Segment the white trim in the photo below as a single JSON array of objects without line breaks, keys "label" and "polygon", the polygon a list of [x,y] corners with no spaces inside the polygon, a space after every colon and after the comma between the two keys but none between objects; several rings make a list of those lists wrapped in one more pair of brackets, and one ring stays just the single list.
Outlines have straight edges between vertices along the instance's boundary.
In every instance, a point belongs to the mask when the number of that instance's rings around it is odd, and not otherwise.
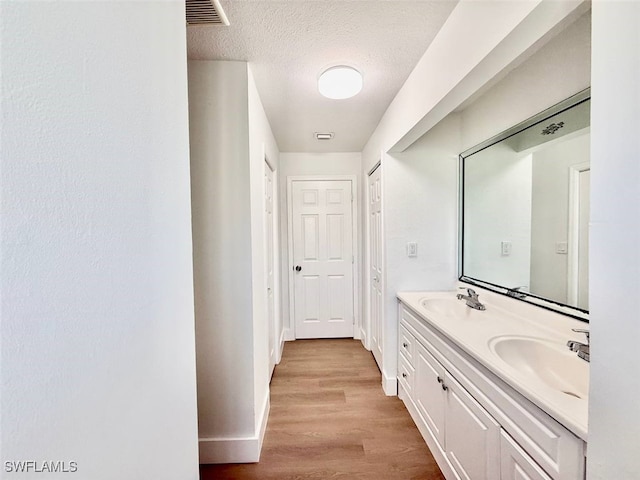
[{"label": "white trim", "polygon": [[354,312],[353,339],[359,339],[361,322],[360,315],[360,275],[359,271],[360,259],[360,250],[358,242],[358,219],[359,207],[358,184],[356,175],[295,175],[287,177],[287,211],[288,257],[288,269],[289,311],[289,327],[284,339],[295,340],[295,323],[293,262],[293,215],[292,192],[292,183],[296,181],[350,181],[352,185],[352,244],[354,260],[353,267],[353,304]]},{"label": "white trim", "polygon": [[360,335],[359,339],[360,339],[363,346],[363,347],[369,351],[371,351],[371,349],[368,345],[369,341],[366,330],[365,326],[362,324],[360,326]]},{"label": "white trim", "polygon": [[277,355],[277,363],[278,365],[281,361],[284,347],[284,343],[286,339],[285,336],[285,331],[284,329],[280,332],[280,336]]},{"label": "white trim", "polygon": [[580,173],[590,170],[590,162],[585,162],[569,166],[569,211],[568,246],[567,269],[567,303],[576,307],[578,299],[578,278],[579,272],[578,253],[579,234],[578,230],[579,226],[579,192],[580,194],[579,179]]},{"label": "white trim", "polygon": [[294,332],[292,328],[284,328],[283,333],[285,343],[287,341],[293,341],[295,340],[295,336]]},{"label": "white trim", "polygon": [[364,332],[362,336],[363,341],[363,345],[368,351],[372,351],[371,340],[371,259],[371,238],[370,229],[371,231],[370,218],[371,214],[370,207],[370,194],[369,176],[380,167],[380,160],[370,171],[365,178],[363,187],[365,191],[364,194],[364,214],[365,218],[364,225],[364,254],[363,261],[365,268],[363,275],[364,279],[363,290],[363,314],[362,325]]},{"label": "white trim", "polygon": [[274,162],[269,159],[266,153],[266,145],[263,141],[262,145],[262,149],[263,157],[265,161],[268,165],[272,172],[275,174],[275,173],[277,169]]},{"label": "white trim", "polygon": [[386,396],[396,396],[398,393],[398,384],[396,376],[390,377],[381,369],[382,383],[382,387],[384,392]]},{"label": "white trim", "polygon": [[244,463],[254,463],[259,461],[269,415],[270,407],[270,401],[268,394],[259,420],[259,431],[254,435],[249,437],[227,438],[199,438],[199,464]]},{"label": "white trim", "polygon": [[369,171],[367,175],[367,176],[371,176],[380,166],[381,168],[381,160],[378,160],[378,161]]}]

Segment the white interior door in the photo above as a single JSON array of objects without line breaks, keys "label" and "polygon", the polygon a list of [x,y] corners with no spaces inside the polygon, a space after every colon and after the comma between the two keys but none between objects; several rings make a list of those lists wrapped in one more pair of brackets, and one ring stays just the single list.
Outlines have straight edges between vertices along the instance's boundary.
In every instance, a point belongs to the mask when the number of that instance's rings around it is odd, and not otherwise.
[{"label": "white interior door", "polygon": [[370,267],[369,278],[369,309],[370,325],[369,329],[370,341],[370,346],[378,366],[382,367],[382,278],[383,273],[382,260],[382,200],[381,177],[381,169],[379,165],[369,176],[368,187],[369,217],[369,263]]},{"label": "white interior door", "polygon": [[269,164],[265,162],[265,223],[265,249],[266,271],[266,291],[267,317],[269,337],[269,356],[270,372],[272,375],[276,362],[277,329],[275,324],[274,281],[274,191],[273,172]]},{"label": "white interior door", "polygon": [[348,180],[327,180],[311,181],[301,180],[292,182],[291,189],[292,238],[293,244],[294,320],[296,338],[334,338],[354,336],[353,240],[352,183]]}]

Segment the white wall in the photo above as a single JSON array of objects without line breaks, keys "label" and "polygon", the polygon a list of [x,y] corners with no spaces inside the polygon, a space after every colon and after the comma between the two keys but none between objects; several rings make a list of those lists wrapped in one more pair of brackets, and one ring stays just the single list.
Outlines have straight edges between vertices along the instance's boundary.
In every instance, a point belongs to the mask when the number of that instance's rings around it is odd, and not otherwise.
[{"label": "white wall", "polygon": [[[285,340],[294,340],[294,333],[290,310],[289,283],[289,254],[287,217],[289,210],[287,202],[287,176],[324,175],[356,175],[357,177],[359,191],[362,192],[361,172],[362,166],[360,153],[323,153],[281,152],[280,157],[279,190],[280,202],[281,272],[282,298],[281,309],[285,336]],[[358,227],[357,247],[362,245],[362,223]],[[359,201],[356,217],[362,219],[362,201]],[[361,265],[362,252],[360,250],[357,264]],[[359,325],[362,320],[362,314],[355,320]],[[361,291],[361,282],[355,290],[356,293]]]},{"label": "white wall", "polygon": [[[184,3],[180,2],[50,2],[2,2],[0,6],[2,58],[2,215],[1,246],[2,371],[1,454],[3,477],[34,478],[43,474],[8,474],[5,461],[54,461],[76,462],[78,479],[198,479],[189,161]],[[62,478],[70,474],[47,474],[47,478]]]},{"label": "white wall", "polygon": [[[384,263],[385,278],[384,299],[383,356],[383,385],[387,394],[393,394],[396,387],[397,355],[397,308],[396,293],[400,291],[423,290],[452,290],[457,279],[457,195],[459,135],[460,123],[459,115],[452,114],[411,146],[405,152],[385,155],[382,162],[385,254]],[[414,258],[407,257],[407,242],[416,242],[418,246],[418,256]]]},{"label": "white wall", "polygon": [[194,255],[200,457],[202,463],[252,462],[258,460],[268,412],[269,359],[266,302],[264,236],[264,155],[278,167],[278,150],[246,62],[189,61],[189,89]]},{"label": "white wall", "polygon": [[254,433],[254,383],[252,297],[251,231],[247,86],[247,63],[189,61],[189,92],[194,260],[199,435],[201,442],[206,438],[251,437]]},{"label": "white wall", "polygon": [[515,67],[522,60],[523,54],[534,50],[560,28],[573,21],[588,9],[588,3],[581,0],[548,1],[542,0],[510,1],[460,1],[393,101],[380,123],[387,136],[385,150],[402,151],[459,106],[485,88],[507,69]]},{"label": "white wall", "polygon": [[588,129],[571,138],[559,138],[557,143],[547,146],[533,153],[533,185],[531,225],[531,291],[538,295],[564,303],[568,303],[568,255],[556,253],[556,242],[568,242],[569,233],[570,167],[583,163],[588,163],[590,159],[590,137]]},{"label": "white wall", "polygon": [[591,54],[591,14],[589,10],[563,31],[559,33],[529,58],[492,87],[465,109],[462,116],[462,143],[465,150],[519,123],[553,105],[590,86]]},{"label": "white wall", "polygon": [[640,2],[610,2],[597,0],[593,5],[592,107],[590,269],[590,323],[592,343],[587,478],[591,480],[626,479],[637,478],[640,467],[640,458],[637,447],[640,436],[640,410],[638,406],[640,387],[638,344],[640,339],[637,298],[640,286],[640,164],[638,160],[640,121],[640,42],[638,27],[640,20]]}]

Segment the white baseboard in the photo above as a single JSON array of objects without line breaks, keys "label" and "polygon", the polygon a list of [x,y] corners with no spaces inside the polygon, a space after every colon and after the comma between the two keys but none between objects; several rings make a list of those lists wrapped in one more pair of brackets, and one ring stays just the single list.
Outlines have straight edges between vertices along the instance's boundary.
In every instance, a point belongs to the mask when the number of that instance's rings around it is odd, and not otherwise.
[{"label": "white baseboard", "polygon": [[396,396],[398,393],[398,384],[396,376],[391,377],[387,376],[383,370],[382,372],[382,385],[385,395],[390,396]]},{"label": "white baseboard", "polygon": [[366,350],[371,351],[371,349],[368,343],[369,343],[366,334],[365,330],[362,327],[360,330],[360,338],[363,345]]},{"label": "white baseboard", "polygon": [[356,340],[360,340],[361,338],[361,331],[358,325],[354,325],[353,334],[353,338]]},{"label": "white baseboard", "polygon": [[293,330],[289,328],[285,328],[283,332],[284,334],[284,341],[294,341],[295,339],[295,335]]},{"label": "white baseboard", "polygon": [[281,333],[279,341],[278,351],[276,357],[276,364],[279,364],[282,358],[283,351],[284,347],[285,338],[285,334],[284,329]]},{"label": "white baseboard", "polygon": [[258,424],[258,430],[255,435],[249,437],[233,438],[199,438],[199,464],[245,463],[255,463],[259,461],[260,455],[269,415],[270,406],[269,395],[267,395],[266,401],[261,413]]}]

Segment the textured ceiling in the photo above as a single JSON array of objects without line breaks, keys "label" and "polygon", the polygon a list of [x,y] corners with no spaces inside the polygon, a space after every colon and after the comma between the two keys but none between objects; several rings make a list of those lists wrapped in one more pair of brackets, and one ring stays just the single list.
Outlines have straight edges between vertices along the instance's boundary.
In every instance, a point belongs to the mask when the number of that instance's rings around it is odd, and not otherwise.
[{"label": "textured ceiling", "polygon": [[[332,152],[361,151],[388,106],[455,6],[456,0],[429,0],[415,1],[387,0],[322,0],[318,1],[298,0],[283,1],[269,0],[220,0],[231,26],[188,26],[188,58],[198,60],[241,60],[249,62],[267,115],[281,152]],[[336,64],[347,64],[355,67],[364,74],[364,88],[358,96],[346,100],[332,100],[322,97],[317,90],[316,79],[323,69]],[[335,131],[334,140],[316,141],[313,132]]]}]

